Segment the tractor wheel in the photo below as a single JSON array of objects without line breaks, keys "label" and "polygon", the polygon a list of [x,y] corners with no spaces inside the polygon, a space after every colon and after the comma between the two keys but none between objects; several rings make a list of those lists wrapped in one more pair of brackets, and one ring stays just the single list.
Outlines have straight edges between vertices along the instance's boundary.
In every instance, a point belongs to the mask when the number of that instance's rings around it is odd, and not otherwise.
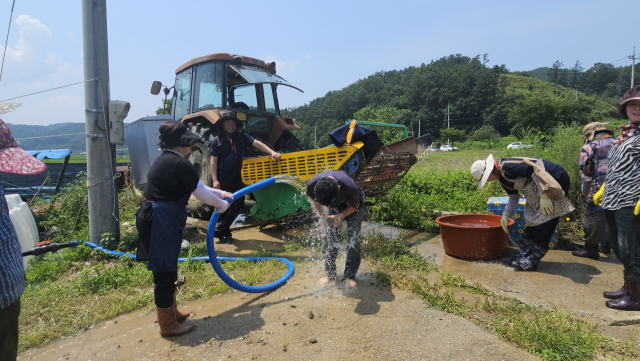
[{"label": "tractor wheel", "polygon": [[[204,140],[206,144],[196,143],[190,147],[192,151],[188,158],[196,170],[202,183],[208,186],[212,186],[212,179],[210,171],[209,154],[209,146],[211,142],[216,135],[214,132],[214,125],[207,123],[200,123],[196,124],[189,124],[189,130],[194,133],[200,135]],[[191,195],[188,204],[191,217],[202,219],[209,219],[213,212],[213,208]]]}]

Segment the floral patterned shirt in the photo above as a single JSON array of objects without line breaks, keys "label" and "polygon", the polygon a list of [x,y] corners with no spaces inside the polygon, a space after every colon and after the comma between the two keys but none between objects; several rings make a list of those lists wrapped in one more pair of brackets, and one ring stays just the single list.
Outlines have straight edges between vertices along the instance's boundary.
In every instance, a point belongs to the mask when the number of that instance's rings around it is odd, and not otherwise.
[{"label": "floral patterned shirt", "polygon": [[608,154],[615,139],[607,135],[599,137],[596,134],[596,138],[582,147],[579,160],[580,166],[580,175],[582,182],[582,191],[588,191],[587,204],[587,213],[592,213],[603,209],[593,202],[593,196],[600,188],[606,177],[607,172],[609,168],[609,163]]}]

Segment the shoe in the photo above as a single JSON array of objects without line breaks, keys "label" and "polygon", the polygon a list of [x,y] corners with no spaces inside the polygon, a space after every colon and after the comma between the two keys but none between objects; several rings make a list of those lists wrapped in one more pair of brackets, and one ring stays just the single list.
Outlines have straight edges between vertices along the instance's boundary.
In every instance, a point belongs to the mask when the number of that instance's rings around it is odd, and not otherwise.
[{"label": "shoe", "polygon": [[604,253],[602,254],[607,254],[607,255],[611,253],[611,249],[608,242],[604,242],[600,243],[600,252]]},{"label": "shoe", "polygon": [[626,295],[620,298],[607,301],[606,306],[610,308],[615,309],[629,311],[636,310],[640,310],[640,274],[636,273],[629,272],[625,272],[625,277]]},{"label": "shoe", "polygon": [[190,324],[181,324],[177,322],[175,310],[175,304],[170,307],[166,308],[162,308],[156,307],[158,322],[160,329],[160,335],[163,337],[178,336],[189,332],[194,329],[194,325]]},{"label": "shoe", "polygon": [[584,248],[585,249],[572,251],[572,255],[574,256],[587,258],[595,260],[599,260],[599,256],[598,245],[596,244],[585,244]]},{"label": "shoe", "polygon": [[173,298],[174,301],[173,306],[176,317],[177,323],[181,323],[188,319],[193,313],[193,311],[187,311],[186,313],[180,312],[178,311],[177,306],[177,302],[175,292]]},{"label": "shoe", "polygon": [[230,235],[228,236],[223,237],[220,241],[221,244],[232,244],[232,238]]},{"label": "shoe", "polygon": [[[626,286],[626,282],[624,282],[622,287],[617,291],[611,292],[603,292],[603,296],[606,298],[611,299],[617,299],[625,296],[626,294],[627,287]],[[623,271],[623,275],[627,275],[627,271]]]}]

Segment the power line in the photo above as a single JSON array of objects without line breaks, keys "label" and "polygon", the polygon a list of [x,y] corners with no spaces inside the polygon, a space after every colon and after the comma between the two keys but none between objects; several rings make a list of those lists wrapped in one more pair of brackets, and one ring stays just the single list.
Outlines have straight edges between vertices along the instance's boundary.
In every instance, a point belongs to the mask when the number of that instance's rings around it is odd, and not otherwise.
[{"label": "power line", "polygon": [[83,132],[81,133],[74,133],[62,134],[43,136],[33,137],[19,138],[15,138],[16,140],[35,139],[46,138],[51,137],[66,136],[71,135],[75,135],[86,134]]},{"label": "power line", "polygon": [[94,79],[90,79],[79,82],[74,83],[61,86],[41,91],[33,93],[23,95],[15,97],[2,100],[0,100],[0,102],[3,102],[29,96],[46,92],[62,88],[67,87],[74,85],[81,84],[85,82],[97,80],[99,78],[92,78]]},{"label": "power line", "polygon": [[10,19],[7,34],[4,50],[3,58],[2,62],[2,66],[0,68],[0,80],[1,80],[4,64],[5,59],[6,55],[6,50],[8,45],[8,41],[10,30],[12,18],[13,13],[15,4],[15,0],[13,0],[12,9],[11,8]]}]

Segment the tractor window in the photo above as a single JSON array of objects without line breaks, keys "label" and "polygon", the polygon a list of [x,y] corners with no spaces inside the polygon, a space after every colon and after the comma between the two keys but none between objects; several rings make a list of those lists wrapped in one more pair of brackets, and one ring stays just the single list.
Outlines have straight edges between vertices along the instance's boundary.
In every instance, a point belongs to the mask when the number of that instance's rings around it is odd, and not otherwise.
[{"label": "tractor window", "polygon": [[181,120],[185,115],[189,114],[189,110],[191,94],[191,70],[186,70],[176,76],[175,91],[175,96],[173,100],[174,116],[174,120]]},{"label": "tractor window", "polygon": [[264,98],[265,111],[269,113],[276,113],[273,88],[271,84],[265,83],[262,84],[263,88]]},{"label": "tractor window", "polygon": [[230,108],[237,109],[242,109],[247,110],[258,111],[258,105],[256,89],[256,85],[252,84],[246,84],[248,85],[238,86],[233,89],[233,97],[230,101]]},{"label": "tractor window", "polygon": [[224,67],[221,63],[207,63],[198,66],[196,70],[195,85],[194,111],[205,109],[222,108],[222,99]]}]

